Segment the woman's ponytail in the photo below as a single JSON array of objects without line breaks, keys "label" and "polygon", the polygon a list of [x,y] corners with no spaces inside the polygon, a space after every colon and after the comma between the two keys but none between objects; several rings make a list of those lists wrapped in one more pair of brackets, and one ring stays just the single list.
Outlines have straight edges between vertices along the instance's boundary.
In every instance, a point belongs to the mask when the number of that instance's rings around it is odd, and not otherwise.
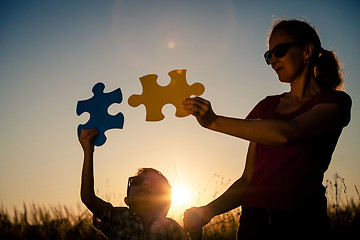
[{"label": "woman's ponytail", "polygon": [[315,74],[316,80],[320,87],[325,90],[335,90],[341,87],[343,81],[341,72],[340,67],[340,65],[334,52],[322,49],[321,48],[319,57],[314,62]]}]

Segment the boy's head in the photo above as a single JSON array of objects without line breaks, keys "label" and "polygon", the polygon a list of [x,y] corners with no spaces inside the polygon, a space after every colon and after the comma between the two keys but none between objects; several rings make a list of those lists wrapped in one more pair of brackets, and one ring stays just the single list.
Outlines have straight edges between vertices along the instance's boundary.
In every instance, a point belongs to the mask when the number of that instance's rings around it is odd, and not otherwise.
[{"label": "boy's head", "polygon": [[146,211],[150,209],[158,211],[159,214],[167,214],[171,204],[171,187],[167,179],[163,176],[161,172],[152,168],[140,168],[137,172],[135,176],[129,178],[128,182],[127,191],[127,197],[125,197],[125,203],[132,209],[136,212]]}]

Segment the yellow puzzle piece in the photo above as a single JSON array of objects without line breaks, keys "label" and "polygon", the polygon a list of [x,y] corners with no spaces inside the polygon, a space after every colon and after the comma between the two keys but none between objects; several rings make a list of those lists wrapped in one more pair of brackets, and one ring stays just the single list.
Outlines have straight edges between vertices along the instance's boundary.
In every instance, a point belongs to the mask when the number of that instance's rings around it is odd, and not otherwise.
[{"label": "yellow puzzle piece", "polygon": [[151,74],[143,76],[139,78],[143,88],[143,93],[140,95],[135,94],[129,97],[128,102],[130,106],[135,107],[139,106],[140,104],[144,104],[146,111],[146,121],[159,121],[165,118],[162,112],[163,106],[170,103],[176,107],[176,111],[175,116],[180,117],[184,117],[190,115],[185,111],[183,109],[182,102],[187,98],[193,95],[200,96],[205,90],[204,86],[200,83],[196,83],[189,85],[186,81],[186,70],[184,69],[170,71],[168,74],[171,78],[171,82],[166,86],[162,86],[158,85],[157,80],[158,76],[155,74]]}]

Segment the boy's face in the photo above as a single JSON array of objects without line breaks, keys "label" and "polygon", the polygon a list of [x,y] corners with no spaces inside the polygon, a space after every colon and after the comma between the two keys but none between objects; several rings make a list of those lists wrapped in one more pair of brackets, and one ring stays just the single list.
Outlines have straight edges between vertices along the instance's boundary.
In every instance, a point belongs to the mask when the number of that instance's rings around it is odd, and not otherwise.
[{"label": "boy's face", "polygon": [[145,173],[129,178],[129,187],[128,196],[124,199],[127,205],[134,209],[145,208],[162,207],[160,206],[168,205],[171,200],[171,189],[169,185],[161,175],[154,173],[150,172],[145,174]]}]

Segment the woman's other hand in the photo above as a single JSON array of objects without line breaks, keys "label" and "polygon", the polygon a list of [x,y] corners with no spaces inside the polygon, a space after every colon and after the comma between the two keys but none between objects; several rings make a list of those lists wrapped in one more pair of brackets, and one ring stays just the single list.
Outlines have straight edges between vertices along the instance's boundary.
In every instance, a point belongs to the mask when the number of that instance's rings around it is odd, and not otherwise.
[{"label": "woman's other hand", "polygon": [[183,218],[184,225],[184,229],[192,235],[197,235],[202,232],[202,227],[207,224],[211,220],[212,216],[209,213],[206,207],[193,207],[191,208],[186,210],[184,214],[184,220]]}]

